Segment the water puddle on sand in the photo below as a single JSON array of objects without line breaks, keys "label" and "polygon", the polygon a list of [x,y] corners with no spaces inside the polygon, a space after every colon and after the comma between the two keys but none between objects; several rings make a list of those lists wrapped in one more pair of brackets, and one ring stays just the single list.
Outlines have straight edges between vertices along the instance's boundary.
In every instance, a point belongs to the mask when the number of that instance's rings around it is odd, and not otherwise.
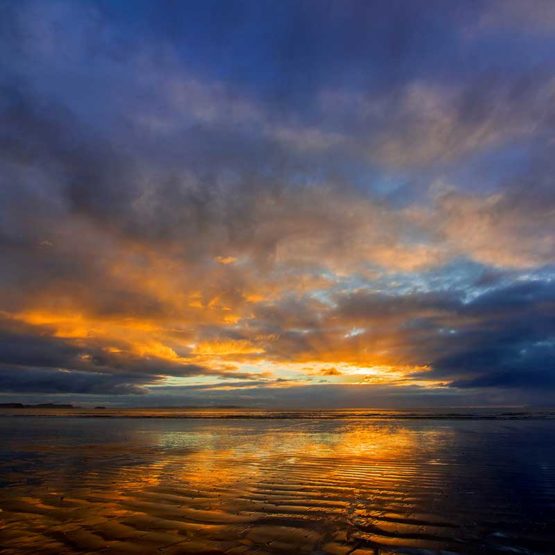
[{"label": "water puddle on sand", "polygon": [[354,555],[398,553],[415,554],[442,553],[555,553],[555,421],[512,421],[509,428],[501,421],[400,420],[370,421],[366,419],[151,419],[20,418],[4,417],[0,419],[0,553],[64,554],[69,553],[245,554],[292,553]]}]

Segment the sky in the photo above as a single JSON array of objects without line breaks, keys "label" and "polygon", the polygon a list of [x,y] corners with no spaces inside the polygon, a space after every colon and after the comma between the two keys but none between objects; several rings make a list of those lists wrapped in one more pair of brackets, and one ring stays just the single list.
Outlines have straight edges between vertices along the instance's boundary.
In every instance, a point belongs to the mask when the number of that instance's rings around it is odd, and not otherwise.
[{"label": "sky", "polygon": [[435,1],[403,0],[108,1],[0,0],[0,402],[69,402],[80,405],[149,406],[225,405],[282,407],[401,407],[555,405],[555,2],[548,0]]}]

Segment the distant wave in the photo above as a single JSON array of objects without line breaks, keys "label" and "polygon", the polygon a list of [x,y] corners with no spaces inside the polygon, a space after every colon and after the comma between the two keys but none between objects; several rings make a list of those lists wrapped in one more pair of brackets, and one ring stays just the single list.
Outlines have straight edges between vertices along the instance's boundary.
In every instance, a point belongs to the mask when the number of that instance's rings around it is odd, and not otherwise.
[{"label": "distant wave", "polygon": [[157,418],[180,419],[263,419],[288,420],[292,419],[333,420],[339,419],[398,420],[544,420],[555,419],[555,409],[527,410],[488,409],[388,410],[350,409],[307,410],[243,409],[227,409],[209,408],[205,409],[167,408],[105,408],[99,409],[77,408],[46,408],[42,407],[26,408],[0,408],[0,416],[31,417],[35,416],[97,418]]}]

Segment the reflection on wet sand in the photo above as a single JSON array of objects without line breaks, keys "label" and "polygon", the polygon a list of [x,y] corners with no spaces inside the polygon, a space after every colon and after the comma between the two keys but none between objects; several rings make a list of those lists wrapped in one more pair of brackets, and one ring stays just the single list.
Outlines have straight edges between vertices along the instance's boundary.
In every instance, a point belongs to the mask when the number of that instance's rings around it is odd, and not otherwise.
[{"label": "reflection on wet sand", "polygon": [[296,420],[204,420],[1,418],[2,446],[0,462],[0,539],[1,553],[218,553],[234,554],[291,553],[320,553],[362,555],[370,553],[551,553],[555,538],[551,525],[555,518],[555,424],[551,422],[501,421],[440,421]]}]

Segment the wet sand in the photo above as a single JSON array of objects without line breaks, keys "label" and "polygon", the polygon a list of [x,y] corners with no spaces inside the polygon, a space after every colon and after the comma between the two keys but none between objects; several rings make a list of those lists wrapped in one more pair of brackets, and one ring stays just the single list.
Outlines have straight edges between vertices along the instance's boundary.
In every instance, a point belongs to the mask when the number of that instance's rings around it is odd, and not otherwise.
[{"label": "wet sand", "polygon": [[56,416],[0,416],[0,554],[45,553],[235,554],[296,553],[364,555],[374,553],[555,553],[555,420],[504,418],[498,419],[394,418],[374,419],[350,414],[348,418],[233,418],[140,418],[85,418]]}]

